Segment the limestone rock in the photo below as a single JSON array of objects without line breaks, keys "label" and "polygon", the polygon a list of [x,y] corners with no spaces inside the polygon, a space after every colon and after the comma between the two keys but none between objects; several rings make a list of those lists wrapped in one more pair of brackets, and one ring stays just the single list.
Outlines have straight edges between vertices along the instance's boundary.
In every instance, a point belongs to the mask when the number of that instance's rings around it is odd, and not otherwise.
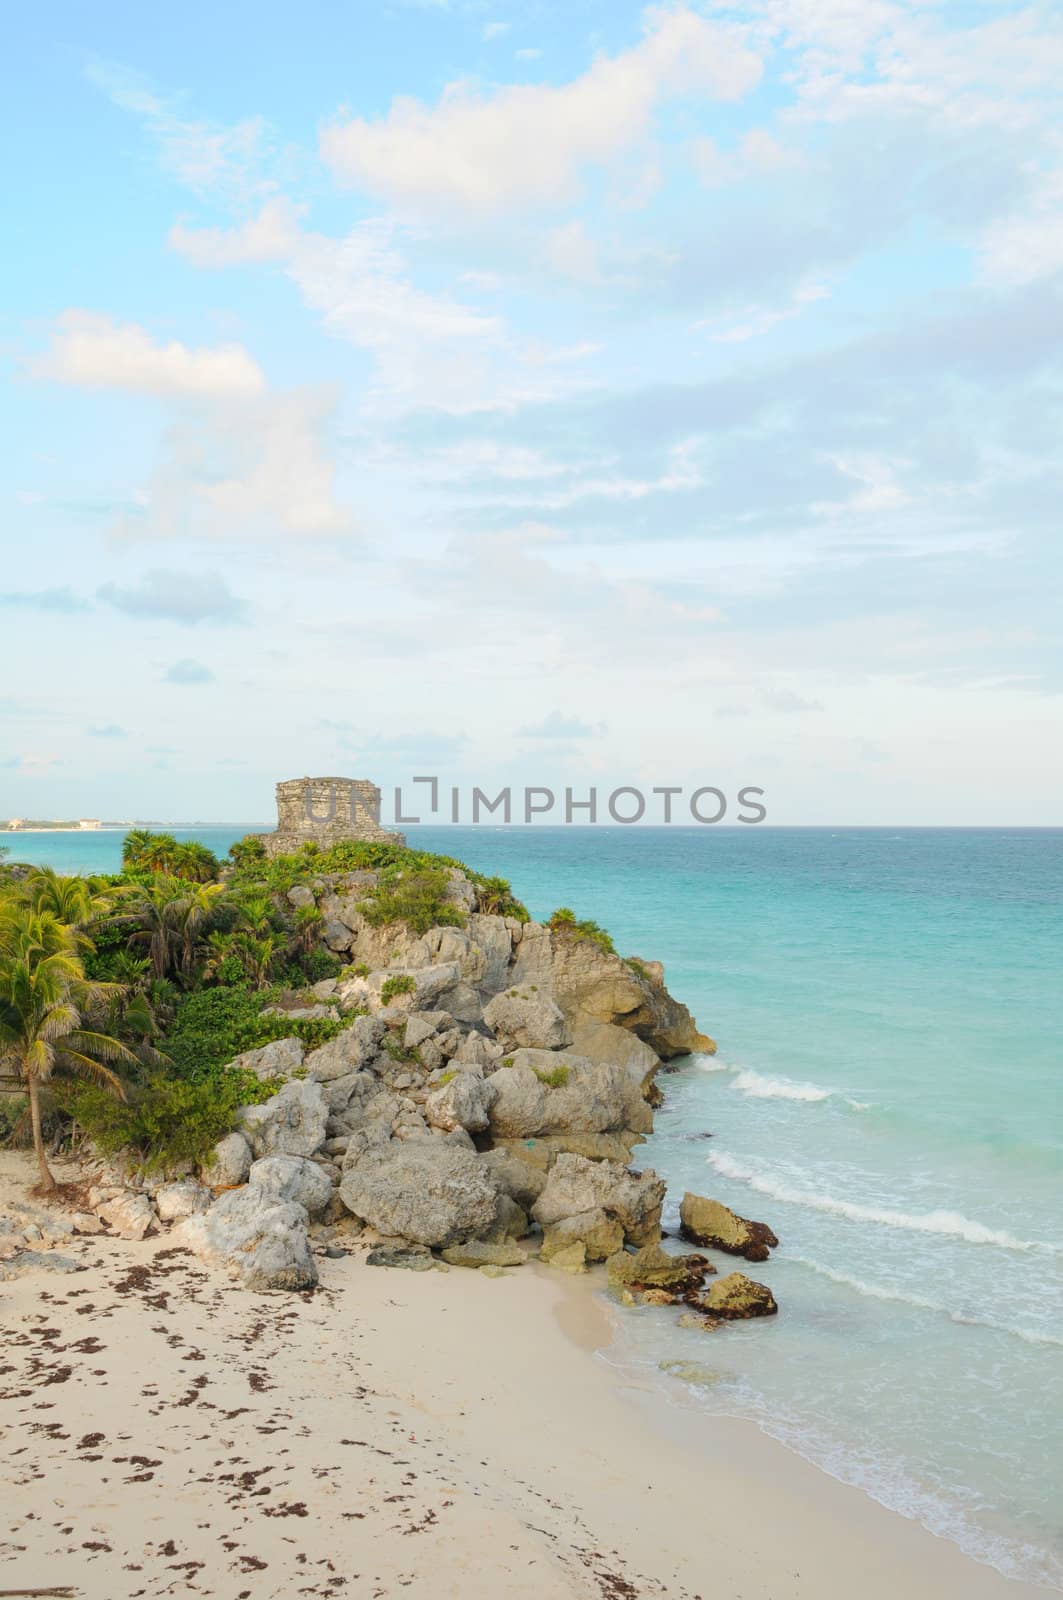
[{"label": "limestone rock", "polygon": [[131,1240],[142,1240],[158,1219],[147,1195],[124,1191],[117,1196],[101,1205],[96,1213],[108,1227],[121,1238]]},{"label": "limestone rock", "polygon": [[256,1158],[273,1154],[309,1156],[319,1149],[325,1139],[328,1115],[326,1099],[320,1084],[311,1080],[295,1080],[288,1083],[266,1103],[241,1108],[239,1115],[240,1129],[247,1139]]},{"label": "limestone rock", "polygon": [[563,1219],[600,1208],[620,1219],[627,1240],[639,1246],[655,1242],[659,1238],[661,1209],[666,1187],[653,1170],[637,1173],[610,1161],[595,1162],[573,1154],[559,1154],[550,1170],[542,1192],[532,1209],[532,1215],[544,1228]]},{"label": "limestone rock", "polygon": [[493,1082],[471,1072],[459,1071],[446,1083],[429,1094],[425,1104],[425,1116],[432,1126],[448,1131],[461,1127],[472,1133],[481,1132],[488,1127],[490,1109],[498,1095]]},{"label": "limestone rock", "polygon": [[302,1290],[315,1287],[318,1273],[307,1241],[307,1210],[293,1202],[278,1202],[260,1186],[250,1184],[225,1193],[207,1210],[184,1220],[173,1230],[170,1240],[191,1250],[203,1263],[224,1269],[229,1276],[250,1290]]},{"label": "limestone rock", "polygon": [[214,1147],[211,1158],[203,1170],[204,1179],[212,1188],[219,1189],[235,1187],[245,1183],[253,1157],[250,1145],[241,1133],[233,1132],[222,1138]]},{"label": "limestone rock", "polygon": [[530,1211],[539,1197],[546,1182],[546,1164],[541,1166],[522,1159],[521,1146],[499,1147],[486,1152],[481,1161],[500,1190],[525,1211]]},{"label": "limestone rock", "polygon": [[488,1233],[497,1220],[497,1190],[486,1167],[477,1155],[439,1138],[391,1143],[370,1148],[345,1167],[339,1195],[348,1210],[383,1233],[434,1247],[447,1247]]},{"label": "limestone rock", "polygon": [[611,1256],[608,1261],[608,1274],[610,1283],[615,1286],[665,1289],[680,1295],[699,1287],[705,1278],[715,1270],[705,1257],[697,1254],[673,1255],[666,1252],[657,1244],[649,1244],[633,1254],[623,1251]]},{"label": "limestone rock", "polygon": [[213,1199],[209,1189],[192,1179],[185,1179],[163,1185],[155,1192],[155,1204],[160,1221],[175,1222],[206,1209]]},{"label": "limestone rock", "polygon": [[[711,1387],[723,1381],[725,1375],[699,1362],[683,1359],[665,1359],[658,1363],[659,1370],[687,1383],[701,1387]],[[681,1325],[685,1319],[680,1318]]]},{"label": "limestone rock", "polygon": [[380,1244],[370,1251],[366,1257],[366,1265],[418,1271],[432,1270],[435,1264],[431,1253],[427,1248],[417,1245],[406,1245]]},{"label": "limestone rock", "polygon": [[286,897],[290,905],[294,908],[314,907],[315,903],[315,897],[311,889],[303,885],[296,885],[288,891]]},{"label": "limestone rock", "polygon": [[754,1262],[767,1260],[771,1249],[778,1245],[778,1238],[766,1224],[744,1219],[718,1201],[688,1192],[683,1195],[680,1210],[682,1237],[699,1246],[718,1249]]},{"label": "limestone rock", "polygon": [[509,988],[493,998],[483,1010],[484,1021],[507,1052],[521,1046],[549,1050],[559,1050],[571,1043],[571,1032],[562,1012],[550,996],[527,988]]},{"label": "limestone rock", "polygon": [[573,1030],[572,1048],[594,1062],[609,1062],[622,1066],[645,1099],[649,1099],[655,1076],[661,1065],[661,1059],[651,1047],[630,1030],[610,1023],[587,1021],[579,1023]]},{"label": "limestone rock", "polygon": [[526,1253],[514,1244],[474,1240],[445,1249],[441,1252],[443,1260],[453,1266],[476,1268],[486,1266],[503,1267],[523,1265],[527,1259]]},{"label": "limestone rock", "polygon": [[525,1211],[505,1192],[498,1195],[496,1219],[487,1237],[493,1242],[524,1238],[530,1232],[530,1223]]},{"label": "limestone rock", "polygon": [[586,1262],[604,1261],[622,1249],[624,1234],[622,1222],[599,1207],[564,1219],[545,1228],[540,1259],[548,1264],[556,1255],[578,1242],[584,1244]]},{"label": "limestone rock", "polygon": [[689,1303],[712,1317],[730,1320],[739,1320],[777,1314],[778,1307],[772,1293],[766,1285],[752,1280],[740,1272],[733,1272],[710,1285],[708,1289],[691,1298]]},{"label": "limestone rock", "polygon": [[290,1078],[295,1071],[304,1064],[304,1047],[300,1039],[292,1037],[272,1041],[261,1048],[243,1053],[230,1064],[232,1068],[250,1071],[264,1082]]},{"label": "limestone rock", "polygon": [[490,1115],[492,1136],[497,1140],[579,1132],[603,1132],[630,1129],[639,1133],[652,1130],[652,1113],[621,1066],[592,1062],[571,1052],[519,1048],[506,1058],[512,1065],[503,1066],[490,1077],[498,1093]]},{"label": "limestone rock", "polygon": [[[663,970],[659,964],[625,960],[601,948],[596,942],[564,931],[551,934],[546,930],[549,943],[549,983],[559,1006],[574,1027],[583,1022],[611,1023],[633,1031],[664,1060],[693,1051],[715,1052],[715,1043],[699,1031],[688,1010],[668,993],[663,980]],[[522,976],[519,959],[515,964],[514,977]]]},{"label": "limestone rock", "polygon": [[385,1025],[375,1017],[364,1016],[359,1018],[348,1028],[306,1056],[304,1064],[310,1076],[319,1082],[330,1082],[366,1068],[377,1056],[386,1030]]},{"label": "limestone rock", "polygon": [[586,1247],[582,1241],[576,1241],[554,1253],[547,1264],[554,1268],[574,1274],[581,1273],[587,1271],[586,1256]]},{"label": "limestone rock", "polygon": [[314,1162],[302,1157],[289,1155],[271,1155],[255,1161],[251,1166],[248,1179],[249,1184],[258,1188],[275,1201],[295,1202],[303,1207],[311,1217],[322,1213],[332,1197],[333,1185],[328,1173]]}]

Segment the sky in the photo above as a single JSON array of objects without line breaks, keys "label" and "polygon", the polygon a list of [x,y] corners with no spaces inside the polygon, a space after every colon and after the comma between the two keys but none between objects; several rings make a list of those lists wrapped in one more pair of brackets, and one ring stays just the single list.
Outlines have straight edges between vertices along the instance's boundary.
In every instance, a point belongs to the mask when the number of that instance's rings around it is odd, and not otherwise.
[{"label": "sky", "polygon": [[1063,453],[1063,6],[979,0],[757,0],[640,6],[621,0],[390,0],[142,4],[44,0],[7,15],[0,117],[7,124],[0,327],[4,557],[0,574],[0,814],[269,822],[276,779],[321,772],[370,778],[386,789],[428,773],[457,788],[714,786],[762,788],[771,824],[1058,824],[1063,816]]}]

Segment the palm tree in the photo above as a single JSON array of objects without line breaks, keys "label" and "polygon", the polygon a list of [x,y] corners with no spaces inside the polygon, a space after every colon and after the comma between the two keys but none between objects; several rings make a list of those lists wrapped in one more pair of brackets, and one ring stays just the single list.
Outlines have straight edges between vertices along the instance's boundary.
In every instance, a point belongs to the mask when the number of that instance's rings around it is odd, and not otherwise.
[{"label": "palm tree", "polygon": [[23,881],[20,892],[36,912],[52,912],[58,921],[78,931],[83,930],[106,915],[112,908],[114,896],[100,889],[99,882],[79,877],[58,875],[51,867],[36,867]]},{"label": "palm tree", "polygon": [[180,923],[181,907],[187,886],[181,881],[167,876],[159,876],[150,884],[136,889],[135,909],[143,925],[131,935],[131,941],[147,945],[154,973],[157,978],[164,978],[177,966],[180,943]]},{"label": "palm tree", "polygon": [[150,830],[141,827],[130,831],[123,839],[122,852],[123,869],[136,870],[142,867],[157,835]]},{"label": "palm tree", "polygon": [[187,886],[182,900],[176,905],[181,941],[181,971],[186,976],[190,975],[194,965],[196,945],[219,897],[225,892],[223,885],[214,883],[198,883]]},{"label": "palm tree", "polygon": [[118,986],[91,982],[85,976],[76,933],[49,910],[39,912],[24,902],[9,902],[0,909],[0,1047],[14,1063],[27,1086],[34,1146],[42,1190],[53,1191],[58,1187],[47,1163],[41,1124],[39,1089],[59,1068],[89,1075],[125,1097],[121,1080],[104,1062],[137,1062],[134,1054],[116,1039],[82,1026],[83,1011],[113,995]]},{"label": "palm tree", "polygon": [[196,883],[209,883],[217,879],[220,867],[217,857],[200,841],[189,840],[177,842],[169,857],[168,869],[172,874]]}]

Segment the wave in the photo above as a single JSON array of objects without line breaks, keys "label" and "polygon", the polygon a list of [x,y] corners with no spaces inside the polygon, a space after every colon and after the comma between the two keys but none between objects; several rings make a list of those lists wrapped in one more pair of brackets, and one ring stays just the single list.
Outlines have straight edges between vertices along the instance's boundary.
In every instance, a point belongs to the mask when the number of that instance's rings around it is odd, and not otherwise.
[{"label": "wave", "polygon": [[751,1099],[777,1099],[795,1102],[816,1103],[831,1099],[839,1099],[853,1111],[861,1112],[873,1110],[873,1103],[852,1098],[838,1091],[810,1082],[790,1079],[780,1075],[764,1074],[748,1068],[742,1068],[710,1056],[698,1056],[697,1063],[699,1070],[707,1074],[727,1074],[732,1076],[731,1087]]},{"label": "wave", "polygon": [[707,1161],[722,1176],[745,1183],[751,1188],[772,1198],[856,1221],[873,1223],[916,1232],[959,1238],[970,1244],[991,1245],[1017,1251],[1042,1250],[1055,1251],[1056,1247],[1042,1242],[1018,1239],[1004,1230],[993,1229],[953,1211],[939,1210],[923,1213],[910,1213],[861,1204],[794,1187],[784,1179],[772,1177],[721,1152],[707,1154]]},{"label": "wave", "polygon": [[867,1298],[901,1303],[914,1308],[944,1315],[956,1324],[977,1326],[1012,1336],[1032,1345],[1063,1347],[1063,1338],[972,1314],[968,1315],[933,1300],[901,1290],[868,1282],[801,1256],[789,1256],[789,1260],[841,1286],[849,1288]]},{"label": "wave", "polygon": [[738,1070],[731,1086],[748,1097],[758,1099],[781,1099],[795,1101],[818,1102],[831,1098],[833,1091],[811,1083],[795,1081],[782,1077],[764,1075],[750,1069]]}]

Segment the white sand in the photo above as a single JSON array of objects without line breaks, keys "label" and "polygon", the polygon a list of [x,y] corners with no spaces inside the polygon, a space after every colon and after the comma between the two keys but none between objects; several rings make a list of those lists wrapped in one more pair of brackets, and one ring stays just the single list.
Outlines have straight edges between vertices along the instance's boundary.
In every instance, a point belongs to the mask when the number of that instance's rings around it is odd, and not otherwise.
[{"label": "white sand", "polygon": [[739,1600],[943,1600],[1017,1600],[1044,1592],[1010,1582],[804,1463],[745,1423],[699,1421],[695,1443],[667,1436],[642,1405],[627,1404],[615,1373],[592,1350],[610,1339],[609,1323],[589,1284],[530,1265],[497,1280],[460,1269],[414,1273],[367,1267],[359,1256],[321,1261],[322,1287],[314,1296],[248,1295],[157,1240],[136,1244],[90,1237],[59,1248],[85,1270],[63,1275],[38,1271],[0,1286],[4,1332],[0,1449],[10,1536],[0,1546],[0,1594],[67,1585],[80,1600],[173,1595],[262,1600],[324,1595],[614,1600],[646,1596]]}]

